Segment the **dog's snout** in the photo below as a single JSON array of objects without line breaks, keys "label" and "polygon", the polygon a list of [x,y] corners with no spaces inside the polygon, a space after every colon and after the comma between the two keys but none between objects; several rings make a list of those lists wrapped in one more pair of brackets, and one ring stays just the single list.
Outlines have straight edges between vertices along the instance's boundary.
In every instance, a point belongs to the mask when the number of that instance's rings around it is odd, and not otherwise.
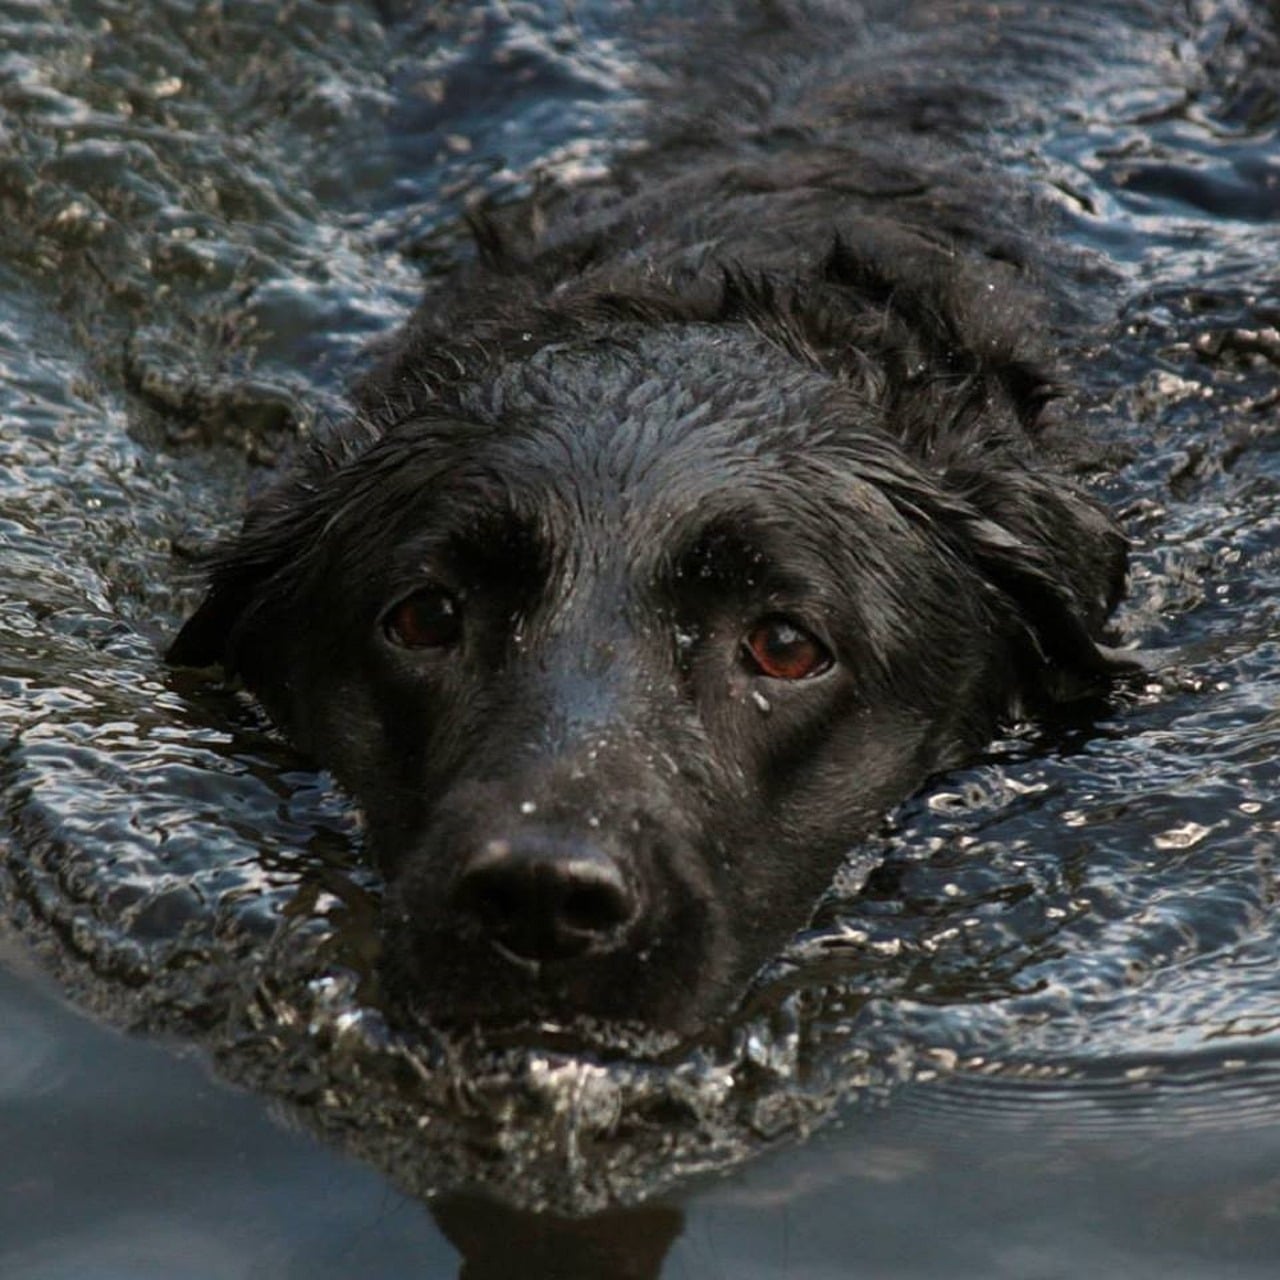
[{"label": "dog's snout", "polygon": [[452,907],[493,941],[518,958],[538,962],[570,959],[609,947],[638,913],[638,898],[616,861],[597,847],[541,836],[527,835],[515,838],[491,840],[465,862],[454,879]]}]

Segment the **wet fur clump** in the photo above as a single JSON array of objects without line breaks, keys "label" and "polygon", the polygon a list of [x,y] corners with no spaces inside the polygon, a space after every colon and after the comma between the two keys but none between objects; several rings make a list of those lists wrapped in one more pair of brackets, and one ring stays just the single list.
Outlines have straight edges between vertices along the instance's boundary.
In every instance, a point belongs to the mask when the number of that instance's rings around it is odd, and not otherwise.
[{"label": "wet fur clump", "polygon": [[298,746],[333,771],[366,813],[370,853],[386,876],[385,971],[402,1006],[442,1021],[506,1024],[586,1015],[688,1030],[724,1008],[808,914],[849,847],[932,774],[966,759],[1006,720],[1103,687],[1118,665],[1098,640],[1124,585],[1125,543],[1101,507],[1050,464],[1040,437],[1061,390],[1050,336],[1064,298],[1043,286],[1046,259],[1025,217],[1029,197],[995,174],[962,126],[1000,115],[989,87],[954,84],[947,128],[928,120],[977,49],[1010,62],[1034,43],[1012,9],[988,6],[943,40],[922,19],[939,6],[914,6],[893,32],[913,85],[852,38],[836,64],[806,20],[770,6],[754,62],[679,120],[658,119],[649,148],[602,181],[475,221],[476,259],[436,285],[357,391],[355,412],[250,508],[242,532],[215,556],[206,599],[172,646],[172,662],[221,666],[244,681]]}]

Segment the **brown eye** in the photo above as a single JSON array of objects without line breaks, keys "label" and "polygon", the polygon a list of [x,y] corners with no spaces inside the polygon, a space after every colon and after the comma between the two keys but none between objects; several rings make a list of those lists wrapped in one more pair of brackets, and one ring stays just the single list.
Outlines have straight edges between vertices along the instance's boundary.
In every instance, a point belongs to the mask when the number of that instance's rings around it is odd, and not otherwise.
[{"label": "brown eye", "polygon": [[454,596],[439,588],[427,587],[417,591],[393,607],[386,616],[383,624],[386,635],[395,644],[412,649],[449,647],[461,638],[462,623],[459,603]]},{"label": "brown eye", "polygon": [[820,675],[830,669],[834,660],[825,645],[805,629],[783,617],[768,617],[755,624],[746,634],[743,641],[743,659],[761,675],[778,680],[800,680]]}]

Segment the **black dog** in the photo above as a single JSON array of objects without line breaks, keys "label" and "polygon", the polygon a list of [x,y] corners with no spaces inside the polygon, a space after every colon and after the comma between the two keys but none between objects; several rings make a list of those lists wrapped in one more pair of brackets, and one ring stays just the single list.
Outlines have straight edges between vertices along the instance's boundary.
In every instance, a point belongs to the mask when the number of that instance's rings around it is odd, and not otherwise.
[{"label": "black dog", "polygon": [[365,809],[372,852],[386,877],[386,970],[399,997],[438,1019],[500,1023],[586,1014],[686,1029],[722,1007],[804,919],[847,850],[897,801],[983,744],[1001,719],[1102,684],[1117,664],[1095,641],[1124,584],[1125,542],[1091,499],[1044,464],[1037,438],[1057,389],[1037,336],[1050,303],[1029,286],[1037,258],[1025,200],[999,181],[965,141],[999,118],[992,83],[1037,42],[1036,15],[984,4],[957,27],[948,5],[896,6],[892,47],[864,25],[860,42],[778,15],[736,46],[737,78],[687,117],[656,125],[650,148],[606,180],[477,222],[477,261],[432,290],[381,366],[362,385],[350,423],[314,445],[215,560],[208,597],[171,648],[175,664],[220,664],[243,679],[294,741],[335,773]]}]

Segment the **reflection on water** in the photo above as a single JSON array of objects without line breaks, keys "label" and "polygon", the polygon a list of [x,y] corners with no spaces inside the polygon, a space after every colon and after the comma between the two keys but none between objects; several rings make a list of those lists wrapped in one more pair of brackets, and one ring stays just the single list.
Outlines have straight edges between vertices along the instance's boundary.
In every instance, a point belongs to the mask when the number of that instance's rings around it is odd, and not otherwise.
[{"label": "reflection on water", "polygon": [[[317,415],[340,412],[342,377],[414,301],[422,279],[466,252],[457,216],[471,198],[521,195],[535,167],[566,181],[590,175],[638,129],[633,81],[663,45],[685,37],[680,6],[374,6],[291,3],[282,21],[265,7],[0,2],[0,280],[0,725],[6,915],[83,1003],[116,1022],[200,1040],[225,1074],[288,1101],[315,1126],[421,1195],[482,1184],[532,1208],[620,1206],[877,1102],[1123,1133],[1184,1104],[1179,1125],[1206,1131],[1274,1119],[1270,1072],[1280,1049],[1276,892],[1280,502],[1277,470],[1280,180],[1276,45],[1246,4],[1201,5],[1088,75],[1058,113],[1003,141],[1010,163],[1053,190],[1062,228],[1119,318],[1083,356],[1079,413],[1108,447],[1100,491],[1123,515],[1137,554],[1124,637],[1167,659],[1152,687],[1077,724],[1015,734],[898,814],[872,851],[882,863],[863,891],[839,892],[760,984],[742,1015],[695,1049],[615,1060],[407,1037],[384,1024],[370,973],[378,884],[359,864],[357,824],[324,779],[308,771],[236,696],[162,669],[156,650],[191,597],[184,557],[230,526],[256,471]],[[498,1275],[511,1256],[554,1258],[565,1274],[657,1274],[680,1219],[667,1207],[628,1209],[585,1225],[455,1196],[435,1208],[473,1276]]]},{"label": "reflection on water", "polygon": [[476,1198],[453,1196],[436,1200],[431,1209],[437,1223],[464,1258],[459,1280],[507,1280],[514,1274],[559,1276],[566,1280],[596,1280],[604,1275],[622,1280],[648,1280],[659,1275],[668,1250],[683,1226],[682,1214],[670,1207],[654,1207],[607,1211],[589,1218],[566,1218],[520,1210]]}]

